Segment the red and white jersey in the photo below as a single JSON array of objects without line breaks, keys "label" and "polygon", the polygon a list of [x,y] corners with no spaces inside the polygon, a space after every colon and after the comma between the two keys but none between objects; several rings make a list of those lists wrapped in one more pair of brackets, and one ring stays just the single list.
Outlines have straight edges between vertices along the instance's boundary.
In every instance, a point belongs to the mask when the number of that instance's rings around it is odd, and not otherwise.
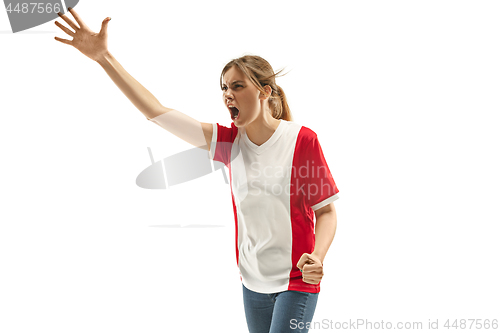
[{"label": "red and white jersey", "polygon": [[316,293],[320,292],[320,283],[315,285],[302,282],[302,274],[296,266],[303,253],[312,253],[315,245],[314,222],[314,211],[338,199],[338,189],[331,174],[315,132],[308,128],[287,120],[280,120],[280,124],[273,134],[266,142],[259,146],[250,141],[244,128],[238,128],[232,123],[230,128],[213,123],[213,135],[210,150],[210,158],[225,164],[229,170],[236,236],[236,261],[239,268],[240,278],[245,287],[253,291],[263,293],[273,293],[289,290]]}]

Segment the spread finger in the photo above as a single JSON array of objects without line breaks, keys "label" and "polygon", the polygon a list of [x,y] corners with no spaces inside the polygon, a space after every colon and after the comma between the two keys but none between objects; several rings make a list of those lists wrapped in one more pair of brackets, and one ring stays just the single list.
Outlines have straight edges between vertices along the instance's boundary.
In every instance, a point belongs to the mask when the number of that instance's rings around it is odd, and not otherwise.
[{"label": "spread finger", "polygon": [[76,21],[79,25],[81,27],[86,27],[85,23],[83,21],[73,8],[69,7],[68,6],[68,11],[72,14]]},{"label": "spread finger", "polygon": [[72,41],[71,41],[57,37],[54,37],[56,40],[69,45],[72,45]]},{"label": "spread finger", "polygon": [[58,15],[66,22],[76,31],[80,29],[75,23],[64,14],[61,14],[59,11]]},{"label": "spread finger", "polygon": [[57,21],[55,21],[55,24],[59,27],[65,32],[69,35],[73,37],[74,37],[75,33]]}]

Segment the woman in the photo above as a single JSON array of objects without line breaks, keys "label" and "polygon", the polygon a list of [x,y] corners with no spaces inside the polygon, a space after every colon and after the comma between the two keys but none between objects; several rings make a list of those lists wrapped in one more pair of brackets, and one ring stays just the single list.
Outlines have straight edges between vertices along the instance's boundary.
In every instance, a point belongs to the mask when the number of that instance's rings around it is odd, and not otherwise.
[{"label": "woman", "polygon": [[74,33],[56,20],[55,24],[72,37],[72,41],[54,37],[59,41],[73,46],[93,60],[99,63],[115,83],[131,101],[147,118],[185,141],[208,151],[211,159],[224,163],[230,170],[233,207],[236,235],[236,259],[242,283],[245,313],[249,332],[307,332],[315,310],[323,274],[323,262],[336,230],[336,214],[333,201],[338,199],[338,190],[323,155],[316,133],[291,121],[291,115],[284,92],[275,82],[276,75],[267,61],[260,57],[248,55],[231,61],[223,69],[220,80],[224,103],[232,120],[231,128],[214,123],[201,123],[176,110],[163,107],[154,96],[127,73],[107,49],[107,27],[110,19],[104,19],[100,33],[92,32],[73,9],[69,9],[79,26],[66,16],[58,14],[74,29]]}]

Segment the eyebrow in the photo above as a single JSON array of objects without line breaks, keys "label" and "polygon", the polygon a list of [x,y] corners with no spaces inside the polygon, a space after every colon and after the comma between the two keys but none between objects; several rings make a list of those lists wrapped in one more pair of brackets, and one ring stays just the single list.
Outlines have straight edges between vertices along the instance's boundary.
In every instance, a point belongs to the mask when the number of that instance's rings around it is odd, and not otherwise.
[{"label": "eyebrow", "polygon": [[[232,82],[232,84],[239,83],[243,83],[245,82],[240,80],[236,80]],[[223,86],[227,84],[223,83]]]}]

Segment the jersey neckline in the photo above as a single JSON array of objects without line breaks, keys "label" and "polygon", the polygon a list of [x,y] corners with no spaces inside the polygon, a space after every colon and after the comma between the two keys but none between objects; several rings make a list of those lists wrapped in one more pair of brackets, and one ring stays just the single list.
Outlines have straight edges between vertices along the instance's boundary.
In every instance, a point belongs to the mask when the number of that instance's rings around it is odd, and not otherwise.
[{"label": "jersey neckline", "polygon": [[274,132],[268,140],[259,146],[254,143],[247,137],[246,129],[242,135],[243,139],[249,148],[258,154],[262,153],[275,143],[283,132],[284,123],[283,119],[280,119],[280,122],[278,126]]}]

